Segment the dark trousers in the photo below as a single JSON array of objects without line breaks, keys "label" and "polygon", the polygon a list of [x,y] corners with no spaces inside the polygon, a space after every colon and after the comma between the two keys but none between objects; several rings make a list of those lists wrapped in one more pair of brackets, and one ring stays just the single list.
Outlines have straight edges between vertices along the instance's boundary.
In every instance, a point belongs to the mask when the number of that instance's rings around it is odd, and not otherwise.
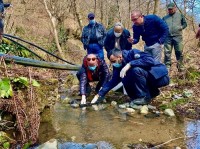
[{"label": "dark trousers", "polygon": [[104,60],[104,56],[103,47],[97,43],[91,43],[93,44],[89,44],[87,47],[87,54],[94,54],[98,55],[99,58],[103,60]]},{"label": "dark trousers", "polygon": [[161,78],[156,80],[145,70],[141,68],[137,67],[129,69],[126,75],[122,80],[122,82],[124,86],[129,97],[134,100],[134,99],[139,98],[145,97],[148,99],[150,99],[158,95],[159,93],[159,87],[165,86],[169,84],[169,78],[167,75]]}]

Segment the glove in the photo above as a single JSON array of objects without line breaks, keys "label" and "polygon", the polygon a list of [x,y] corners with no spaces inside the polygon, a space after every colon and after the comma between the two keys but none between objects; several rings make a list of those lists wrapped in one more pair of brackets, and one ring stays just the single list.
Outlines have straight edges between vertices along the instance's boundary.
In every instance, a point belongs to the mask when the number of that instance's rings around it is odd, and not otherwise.
[{"label": "glove", "polygon": [[164,45],[162,44],[160,45],[163,50],[164,46]]},{"label": "glove", "polygon": [[97,96],[96,94],[91,102],[92,103],[96,103],[97,99],[98,101],[99,96],[97,93]]},{"label": "glove", "polygon": [[125,77],[126,73],[131,67],[130,63],[126,64],[126,65],[120,72],[120,77],[123,78]]},{"label": "glove", "polygon": [[[86,97],[87,96],[83,95],[82,96],[81,104],[86,104]],[[86,110],[86,107],[83,107],[82,110]]]}]

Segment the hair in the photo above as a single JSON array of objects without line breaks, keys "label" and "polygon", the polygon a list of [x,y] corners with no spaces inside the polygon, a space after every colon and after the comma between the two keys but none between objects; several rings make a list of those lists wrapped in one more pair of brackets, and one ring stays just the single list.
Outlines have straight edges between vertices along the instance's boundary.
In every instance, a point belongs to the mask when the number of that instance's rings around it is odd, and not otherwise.
[{"label": "hair", "polygon": [[123,29],[124,27],[122,23],[118,22],[114,24],[114,27],[119,26]]},{"label": "hair", "polygon": [[122,51],[120,49],[116,48],[112,49],[108,54],[108,56],[109,60],[111,55],[112,55],[116,57],[122,55]]},{"label": "hair", "polygon": [[142,12],[139,10],[134,10],[130,13],[132,14],[130,15],[139,16],[137,17],[142,16]]},{"label": "hair", "polygon": [[200,23],[199,26],[200,28]]}]

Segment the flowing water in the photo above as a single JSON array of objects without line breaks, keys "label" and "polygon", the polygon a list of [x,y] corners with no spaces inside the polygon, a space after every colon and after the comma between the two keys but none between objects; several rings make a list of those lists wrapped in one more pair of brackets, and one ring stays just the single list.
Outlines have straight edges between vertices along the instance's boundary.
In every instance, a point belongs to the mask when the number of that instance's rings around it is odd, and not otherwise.
[{"label": "flowing water", "polygon": [[47,109],[42,115],[43,120],[41,124],[39,138],[40,142],[44,142],[50,139],[55,138],[62,141],[66,142],[87,143],[95,143],[101,141],[105,141],[113,145],[116,148],[123,149],[129,148],[133,144],[151,144],[155,146],[169,141],[171,141],[165,145],[165,148],[173,148],[177,146],[184,148],[189,148],[193,149],[194,142],[198,142],[194,148],[195,149],[200,148],[199,143],[200,137],[191,138],[186,141],[184,141],[185,136],[194,136],[194,133],[198,134],[199,130],[197,129],[200,125],[199,121],[195,122],[184,122],[175,117],[168,117],[164,115],[158,116],[160,117],[148,118],[143,115],[139,114],[137,111],[133,114],[128,114],[122,109],[118,109],[108,105],[106,109],[98,111],[94,111],[91,107],[87,107],[86,111],[82,111],[81,108],[72,108],[69,104],[65,104],[57,102],[53,109]]}]

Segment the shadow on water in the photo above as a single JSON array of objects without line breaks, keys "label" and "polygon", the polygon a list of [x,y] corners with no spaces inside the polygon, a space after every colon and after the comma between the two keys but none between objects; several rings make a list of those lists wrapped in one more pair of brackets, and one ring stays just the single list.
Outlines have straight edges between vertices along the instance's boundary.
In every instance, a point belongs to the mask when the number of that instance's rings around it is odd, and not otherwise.
[{"label": "shadow on water", "polygon": [[194,121],[190,121],[186,122],[186,135],[188,138],[186,142],[186,145],[188,149],[200,149],[200,120],[196,120]]}]

